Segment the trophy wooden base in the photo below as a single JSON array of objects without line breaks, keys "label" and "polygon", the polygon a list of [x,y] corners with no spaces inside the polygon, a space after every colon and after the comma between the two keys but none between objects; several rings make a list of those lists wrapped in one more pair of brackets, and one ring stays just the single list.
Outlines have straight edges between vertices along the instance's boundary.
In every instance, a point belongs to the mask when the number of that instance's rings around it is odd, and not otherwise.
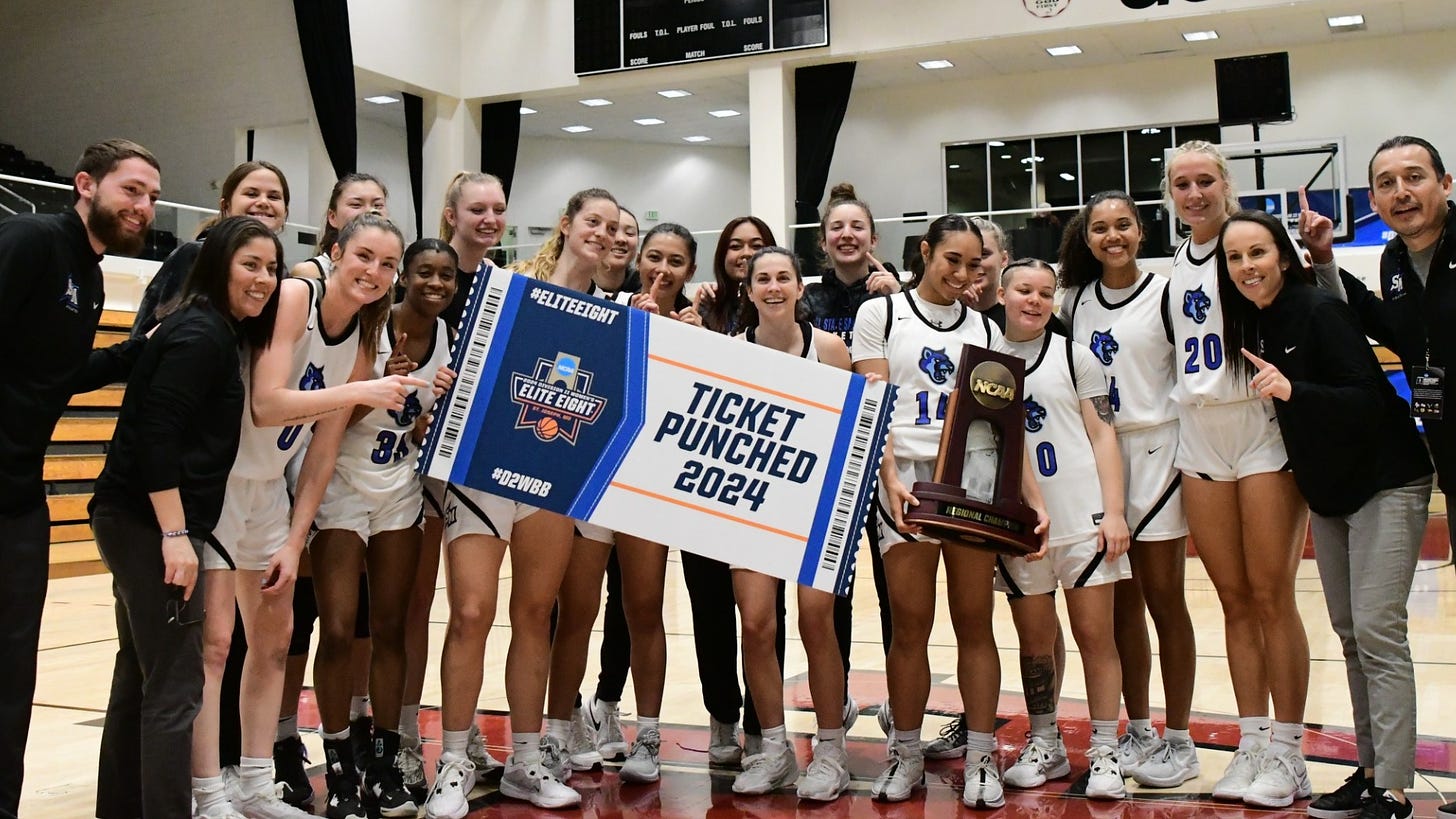
[{"label": "trophy wooden base", "polygon": [[928,534],[941,540],[1015,556],[1024,556],[1040,549],[1040,537],[1035,532],[1037,521],[1036,512],[1018,500],[990,504],[968,497],[961,487],[942,483],[921,481],[915,483],[910,492],[920,503],[905,514],[906,521],[917,524]]}]

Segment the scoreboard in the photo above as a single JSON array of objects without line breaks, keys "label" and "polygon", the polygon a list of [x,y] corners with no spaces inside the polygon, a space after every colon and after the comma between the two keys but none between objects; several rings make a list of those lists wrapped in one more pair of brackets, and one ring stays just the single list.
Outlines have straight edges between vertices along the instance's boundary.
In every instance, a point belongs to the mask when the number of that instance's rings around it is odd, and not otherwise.
[{"label": "scoreboard", "polygon": [[575,0],[575,70],[578,75],[601,73],[828,45],[828,0]]}]

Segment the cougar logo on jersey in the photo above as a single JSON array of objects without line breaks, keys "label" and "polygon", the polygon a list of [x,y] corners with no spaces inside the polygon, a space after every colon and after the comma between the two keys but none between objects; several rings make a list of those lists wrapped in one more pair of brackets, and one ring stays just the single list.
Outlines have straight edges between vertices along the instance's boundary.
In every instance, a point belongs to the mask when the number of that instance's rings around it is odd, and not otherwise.
[{"label": "cougar logo on jersey", "polygon": [[403,409],[398,411],[388,409],[388,415],[393,418],[397,425],[403,428],[412,426],[422,413],[423,408],[416,391],[412,391],[405,399]]},{"label": "cougar logo on jersey", "polygon": [[1034,433],[1042,430],[1047,416],[1047,409],[1029,397],[1025,401],[1025,426],[1027,431]]},{"label": "cougar logo on jersey", "polygon": [[299,389],[304,391],[317,390],[322,389],[326,386],[322,367],[316,365],[310,362],[306,367],[304,372],[299,382]]},{"label": "cougar logo on jersey", "polygon": [[1202,324],[1207,320],[1208,312],[1212,305],[1211,298],[1204,292],[1202,284],[1198,288],[1185,292],[1183,311],[1186,316],[1193,319],[1197,323]]},{"label": "cougar logo on jersey", "polygon": [[1090,340],[1090,349],[1103,365],[1109,365],[1113,364],[1113,358],[1120,348],[1118,343],[1111,333],[1110,331],[1093,331]]},{"label": "cougar logo on jersey", "polygon": [[937,350],[924,347],[919,364],[920,369],[927,374],[935,384],[945,384],[955,372],[955,366],[943,348]]}]

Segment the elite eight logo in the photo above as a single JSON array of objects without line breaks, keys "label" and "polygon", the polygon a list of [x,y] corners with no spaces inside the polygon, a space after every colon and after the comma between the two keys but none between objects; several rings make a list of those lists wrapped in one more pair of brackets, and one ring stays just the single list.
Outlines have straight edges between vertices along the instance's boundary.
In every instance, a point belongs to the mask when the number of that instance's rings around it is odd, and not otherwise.
[{"label": "elite eight logo", "polygon": [[606,403],[605,398],[591,394],[593,373],[581,369],[579,356],[561,352],[554,360],[538,358],[533,373],[513,373],[511,377],[511,398],[520,408],[516,429],[531,429],[539,440],[547,442],[560,438],[574,445],[582,426],[592,424],[599,418]]}]

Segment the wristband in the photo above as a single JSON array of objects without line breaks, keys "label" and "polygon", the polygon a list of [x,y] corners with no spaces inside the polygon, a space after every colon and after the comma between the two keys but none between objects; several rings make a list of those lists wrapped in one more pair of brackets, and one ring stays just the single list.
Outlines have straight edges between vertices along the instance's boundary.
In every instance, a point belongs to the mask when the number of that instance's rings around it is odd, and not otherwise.
[{"label": "wristband", "polygon": [[162,532],[162,536],[164,539],[175,538],[180,538],[188,536],[189,532],[186,528],[174,531],[166,531]]}]

